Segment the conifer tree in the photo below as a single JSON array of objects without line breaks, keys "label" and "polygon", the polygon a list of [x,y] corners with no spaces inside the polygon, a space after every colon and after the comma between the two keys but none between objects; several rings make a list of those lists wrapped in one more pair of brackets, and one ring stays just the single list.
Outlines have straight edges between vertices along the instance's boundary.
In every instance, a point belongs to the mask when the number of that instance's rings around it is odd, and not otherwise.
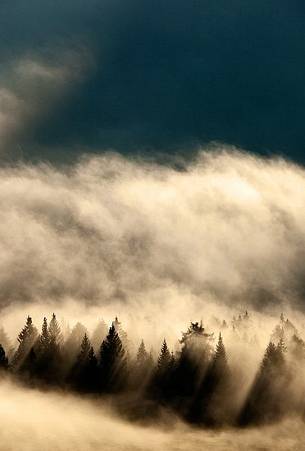
[{"label": "conifer tree", "polygon": [[101,386],[101,390],[107,392],[113,392],[120,391],[123,387],[126,381],[127,371],[127,367],[126,354],[119,336],[113,323],[106,337],[101,346],[100,353],[100,360]]},{"label": "conifer tree", "polygon": [[46,316],[45,318],[44,316],[41,332],[38,339],[36,344],[33,350],[35,353],[35,359],[33,357],[31,361],[35,361],[36,368],[35,369],[35,375],[40,379],[47,379],[50,366],[52,359],[52,352],[50,344],[50,337],[48,325]]},{"label": "conifer tree", "polygon": [[173,403],[176,409],[183,415],[185,415],[193,398],[199,387],[201,379],[209,364],[213,353],[212,343],[214,339],[213,334],[207,333],[201,322],[191,323],[186,332],[182,333],[182,337],[180,341],[182,348],[175,365],[175,370],[172,379],[172,383]]},{"label": "conifer tree", "polygon": [[40,379],[51,384],[59,384],[62,377],[62,354],[61,350],[62,340],[61,330],[54,312],[48,326],[46,318],[44,318],[38,347],[36,351],[37,373]]},{"label": "conifer tree", "polygon": [[158,364],[158,372],[161,373],[166,372],[170,364],[172,359],[171,354],[169,350],[165,338],[164,340],[161,349],[158,359],[157,366]]},{"label": "conifer tree", "polygon": [[50,335],[48,327],[47,319],[45,316],[43,320],[41,335],[40,333],[39,340],[39,351],[42,352],[46,352],[49,350],[50,342]]},{"label": "conifer tree", "polygon": [[6,352],[7,353],[9,353],[11,350],[11,342],[3,326],[0,326],[0,342],[2,346]]},{"label": "conifer tree", "polygon": [[152,395],[152,397],[156,399],[162,403],[167,403],[172,392],[171,389],[171,380],[174,368],[174,363],[173,356],[170,352],[165,339],[164,338],[158,358],[156,368],[148,388],[148,393]]},{"label": "conifer tree", "polygon": [[88,338],[87,334],[85,334],[80,347],[80,351],[73,366],[69,379],[74,388],[80,391],[90,392],[94,392],[97,388],[98,375],[97,368],[97,360],[94,354],[94,351]]},{"label": "conifer tree", "polygon": [[220,333],[215,352],[211,362],[203,378],[197,393],[191,405],[188,415],[188,419],[193,422],[202,423],[211,426],[219,425],[229,421],[229,408],[227,401],[229,397],[230,383],[230,373],[228,365],[226,352],[221,333]]},{"label": "conifer tree", "polygon": [[33,346],[32,346],[28,354],[27,354],[20,367],[19,370],[21,372],[29,378],[30,378],[30,382],[33,382],[37,374],[37,356]]},{"label": "conifer tree", "polygon": [[0,343],[0,370],[6,370],[8,367],[8,360],[6,356],[5,351],[2,345]]},{"label": "conifer tree", "polygon": [[28,316],[24,327],[21,331],[18,336],[18,342],[19,344],[17,349],[13,358],[13,366],[15,370],[18,370],[21,366],[27,355],[34,344],[37,338],[37,329],[33,326],[32,317]]},{"label": "conifer tree", "polygon": [[78,356],[78,360],[82,362],[86,361],[86,360],[88,357],[89,352],[91,348],[91,346],[90,342],[86,333],[85,334],[82,341],[79,355]]},{"label": "conifer tree", "polygon": [[122,323],[118,320],[118,317],[115,317],[115,319],[112,323],[121,341],[126,353],[128,353],[128,348],[129,344],[127,334],[122,327]]},{"label": "conifer tree", "polygon": [[145,388],[148,382],[152,372],[153,368],[153,362],[150,355],[146,350],[145,345],[142,339],[137,352],[130,379],[131,388],[135,389],[139,391]]},{"label": "conifer tree", "polygon": [[62,341],[62,339],[60,327],[56,318],[56,316],[53,312],[52,317],[52,318],[50,322],[48,331],[49,339],[50,346],[53,351],[53,352],[58,351],[59,348]]},{"label": "conifer tree", "polygon": [[138,365],[144,365],[146,362],[149,356],[145,348],[145,345],[143,340],[142,340],[138,349],[136,359]]},{"label": "conifer tree", "polygon": [[285,404],[284,399],[289,399],[287,392],[289,373],[286,364],[284,355],[285,349],[284,343],[281,339],[277,346],[272,342],[268,343],[260,368],[241,413],[239,423],[243,425],[263,423],[273,421],[279,419],[284,413],[283,409]]}]

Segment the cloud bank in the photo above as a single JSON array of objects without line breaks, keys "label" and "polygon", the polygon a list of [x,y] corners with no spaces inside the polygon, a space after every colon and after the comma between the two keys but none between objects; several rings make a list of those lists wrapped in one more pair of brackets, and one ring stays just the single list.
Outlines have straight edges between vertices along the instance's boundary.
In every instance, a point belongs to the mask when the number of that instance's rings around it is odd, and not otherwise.
[{"label": "cloud bank", "polygon": [[305,189],[305,170],[281,159],[262,159],[230,149],[220,149],[213,152],[200,152],[194,161],[170,167],[142,160],[128,159],[112,154],[85,157],[73,166],[58,168],[48,165],[33,166],[24,164],[2,167],[0,171],[0,201],[2,217],[0,228],[0,299],[2,307],[18,303],[54,304],[59,306],[70,301],[83,305],[106,306],[110,304],[165,305],[204,306],[208,300],[230,307],[238,305],[249,306],[257,310],[290,305],[295,308],[304,309]]}]

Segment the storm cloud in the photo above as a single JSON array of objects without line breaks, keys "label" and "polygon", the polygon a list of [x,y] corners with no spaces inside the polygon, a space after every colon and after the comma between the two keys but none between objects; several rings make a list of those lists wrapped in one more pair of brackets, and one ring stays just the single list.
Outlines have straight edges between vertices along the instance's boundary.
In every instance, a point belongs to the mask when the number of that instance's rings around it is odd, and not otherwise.
[{"label": "storm cloud", "polygon": [[[125,153],[136,152],[182,152],[211,141],[224,142],[264,154],[279,152],[304,163],[303,119],[305,106],[303,85],[304,75],[304,5],[297,0],[286,3],[256,1],[246,5],[239,0],[229,1],[189,1],[175,0],[151,2],[147,0],[107,1],[44,1],[43,8],[38,0],[20,1],[1,1],[0,54],[1,61],[0,82],[0,102],[8,110],[28,111],[28,103],[37,107],[36,90],[31,90],[21,104],[19,96],[6,90],[7,73],[13,61],[23,61],[30,54],[35,60],[48,59],[59,50],[67,55],[74,48],[86,48],[95,63],[73,90],[67,78],[58,95],[38,96],[44,114],[36,121],[24,121],[26,127],[21,137],[14,124],[16,118],[6,117],[10,132],[9,153],[20,155],[21,146],[24,158],[62,160],[77,156],[84,148],[94,150],[109,148]],[[75,71],[75,61],[60,57],[55,59],[55,66],[68,66],[70,74]],[[45,92],[54,93],[54,80],[44,80]],[[27,91],[27,77],[20,77],[17,87]],[[34,86],[39,86],[36,72]]]}]

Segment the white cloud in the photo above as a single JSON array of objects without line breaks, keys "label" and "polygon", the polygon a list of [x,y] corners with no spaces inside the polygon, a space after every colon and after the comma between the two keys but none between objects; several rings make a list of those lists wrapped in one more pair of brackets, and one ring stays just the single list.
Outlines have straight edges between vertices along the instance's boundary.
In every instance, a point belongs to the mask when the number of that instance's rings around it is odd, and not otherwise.
[{"label": "white cloud", "polygon": [[20,166],[16,168],[5,168],[0,171],[0,205],[2,213],[0,228],[0,295],[3,303],[19,300],[32,301],[73,299],[80,302],[104,303],[113,300],[147,299],[167,289],[181,298],[188,293],[203,300],[212,296],[224,303],[279,304],[288,298],[293,303],[302,303],[304,286],[305,214],[302,206],[305,200],[305,173],[302,169],[281,160],[264,160],[237,153],[202,153],[197,161],[188,165],[181,171],[142,162],[129,161],[114,155],[90,158],[63,171],[49,166]]}]

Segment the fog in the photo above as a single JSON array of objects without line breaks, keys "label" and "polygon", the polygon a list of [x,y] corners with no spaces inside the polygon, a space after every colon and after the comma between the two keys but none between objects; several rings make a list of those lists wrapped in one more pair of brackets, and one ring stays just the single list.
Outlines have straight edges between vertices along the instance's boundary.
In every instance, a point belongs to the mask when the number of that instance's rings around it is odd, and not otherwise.
[{"label": "fog", "polygon": [[166,427],[133,425],[117,417],[112,410],[96,402],[84,400],[74,396],[61,393],[43,393],[29,389],[25,389],[4,380],[0,384],[0,415],[1,427],[0,438],[1,448],[7,451],[21,449],[26,451],[41,450],[86,450],[90,451],[101,450],[156,450],[161,449],[170,451],[207,450],[259,450],[271,449],[286,450],[301,449],[305,446],[303,430],[303,425],[299,420],[291,419],[277,425],[264,427],[258,429],[254,428],[240,431],[231,429],[215,432],[193,429],[173,418],[168,423]]},{"label": "fog", "polygon": [[115,302],[123,304],[138,303],[142,306],[171,303],[177,308],[186,303],[191,307],[196,302],[216,301],[226,306],[239,305],[251,305],[257,309],[265,309],[271,306],[281,310],[282,306],[303,309],[304,273],[304,221],[305,173],[303,169],[280,159],[265,160],[230,149],[222,149],[210,153],[202,151],[193,162],[175,162],[175,167],[162,166],[153,162],[125,159],[114,154],[86,157],[76,165],[60,169],[47,165],[32,166],[24,164],[3,167],[0,171],[0,200],[2,215],[0,230],[1,252],[0,262],[1,286],[0,298],[2,307],[17,303],[56,303],[59,307],[65,302],[102,306]]},{"label": "fog", "polygon": [[[240,409],[250,389],[267,345],[282,311],[296,327],[300,337],[304,338],[304,321],[305,191],[305,172],[303,168],[280,158],[263,159],[233,148],[218,145],[211,149],[201,149],[193,160],[174,159],[166,165],[144,158],[126,158],[110,152],[99,156],[85,155],[74,165],[57,167],[46,164],[32,165],[24,163],[2,165],[0,169],[0,201],[2,216],[0,227],[0,292],[1,324],[8,333],[13,343],[28,314],[32,316],[36,327],[40,329],[42,318],[55,312],[62,327],[68,324],[72,327],[80,320],[91,334],[101,317],[109,324],[118,315],[128,336],[132,356],[143,337],[148,350],[152,348],[155,359],[165,336],[171,350],[179,351],[178,341],[191,321],[202,321],[207,330],[218,335],[220,321],[226,320],[230,325],[233,316],[249,310],[251,321],[247,337],[240,340],[232,328],[222,331],[231,369],[240,384],[238,398],[231,403]],[[40,392],[3,379],[0,384],[1,443],[5,443],[6,449],[45,450],[148,449],[184,450],[203,449],[275,449],[289,450],[302,448],[302,422],[293,415],[302,412],[305,389],[301,375],[304,369],[300,361],[298,372],[289,383],[291,412],[281,424],[241,430],[227,429],[215,432],[193,429],[165,410],[157,420],[144,425],[129,422],[107,403],[62,392]]]},{"label": "fog", "polygon": [[117,314],[138,341],[142,336],[153,342],[167,336],[176,341],[188,322],[201,319],[205,322],[214,316],[224,318],[248,309],[257,313],[259,319],[268,323],[263,347],[282,310],[292,319],[303,326],[304,288],[305,212],[303,208],[305,197],[305,172],[303,168],[278,158],[263,159],[228,147],[214,146],[213,150],[203,148],[191,162],[175,159],[168,166],[139,158],[127,159],[113,153],[96,156],[84,156],[76,165],[59,167],[43,164],[33,166],[29,164],[4,165],[0,170],[0,201],[2,216],[0,227],[0,301],[2,321],[12,338],[21,327],[26,314],[31,314],[39,327],[43,316],[56,311],[58,318],[66,317],[72,324],[83,321],[89,329],[94,327],[97,318],[104,317],[109,324]]}]

